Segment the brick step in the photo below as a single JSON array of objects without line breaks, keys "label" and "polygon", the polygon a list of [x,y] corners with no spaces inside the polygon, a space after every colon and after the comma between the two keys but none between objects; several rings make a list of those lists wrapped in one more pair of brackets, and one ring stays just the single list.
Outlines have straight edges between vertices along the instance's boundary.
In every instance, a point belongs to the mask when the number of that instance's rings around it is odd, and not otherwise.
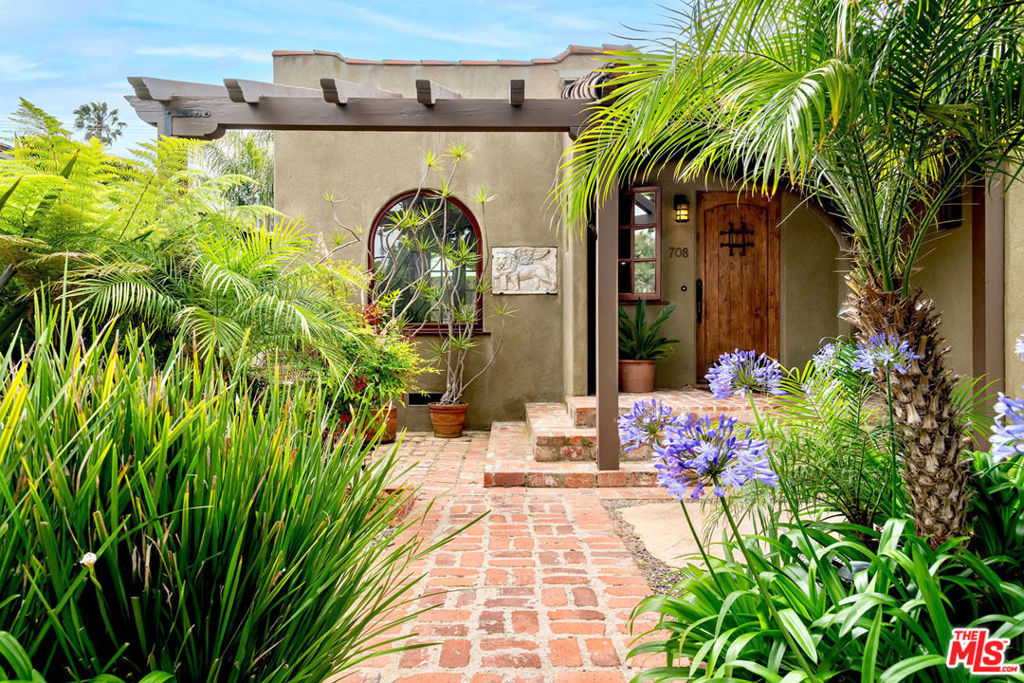
[{"label": "brick step", "polygon": [[[538,462],[558,462],[562,461],[591,464],[596,462],[597,447],[596,440],[596,427],[575,426],[570,418],[565,404],[557,403],[529,403],[525,405],[526,415],[526,424],[534,459]],[[650,454],[648,449],[638,449],[626,451],[619,447],[619,456],[621,461],[649,461]]]},{"label": "brick step", "polygon": [[484,487],[572,488],[594,488],[605,487],[624,488],[657,486],[656,472],[649,461],[622,462],[619,471],[597,471],[596,461],[583,462],[563,461],[538,462],[534,458],[530,434],[526,422],[494,422],[492,426],[484,470]]},{"label": "brick step", "polygon": [[[700,416],[708,413],[715,414],[723,413],[734,416],[739,420],[745,422],[753,422],[753,416],[748,399],[744,397],[732,397],[725,399],[715,399],[708,391],[694,388],[659,390],[651,393],[637,394],[621,393],[618,397],[618,412],[622,415],[631,411],[634,402],[642,400],[659,399],[672,408],[676,414],[690,413]],[[596,396],[567,396],[565,402],[571,426],[596,428]],[[758,399],[759,410],[763,405],[763,399]]]}]

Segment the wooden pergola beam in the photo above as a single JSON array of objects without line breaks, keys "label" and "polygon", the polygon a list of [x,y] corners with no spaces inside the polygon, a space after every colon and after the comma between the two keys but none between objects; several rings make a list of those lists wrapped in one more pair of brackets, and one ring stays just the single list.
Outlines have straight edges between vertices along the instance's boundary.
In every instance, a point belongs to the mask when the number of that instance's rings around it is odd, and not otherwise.
[{"label": "wooden pergola beam", "polygon": [[378,98],[401,98],[401,93],[385,90],[373,85],[360,84],[333,78],[321,78],[320,83],[324,101],[339,105],[347,105],[350,99],[357,98],[367,99]]},{"label": "wooden pergola beam", "polygon": [[168,102],[178,97],[207,97],[212,98],[227,97],[227,90],[224,86],[210,84],[171,80],[148,77],[128,77],[128,81],[134,89],[136,97],[142,100],[164,102]]},{"label": "wooden pergola beam", "polygon": [[422,106],[432,107],[440,100],[449,100],[458,99],[462,96],[457,92],[444,87],[431,80],[425,79],[417,79],[415,83],[417,96],[417,100]]},{"label": "wooden pergola beam", "polygon": [[320,96],[320,91],[316,89],[241,79],[230,79],[226,78],[223,82],[227,90],[229,99],[236,103],[258,104],[263,97],[300,96]]},{"label": "wooden pergola beam", "polygon": [[527,100],[518,107],[513,107],[504,99],[439,99],[434,106],[425,107],[415,100],[404,98],[349,99],[347,106],[338,106],[318,97],[273,96],[261,97],[258,106],[230,101],[225,88],[218,86],[222,94],[218,97],[174,97],[166,101],[142,100],[129,96],[128,101],[141,119],[159,128],[162,135],[214,140],[230,129],[354,131],[547,132],[567,132],[584,124],[589,103],[584,101],[547,99]]}]

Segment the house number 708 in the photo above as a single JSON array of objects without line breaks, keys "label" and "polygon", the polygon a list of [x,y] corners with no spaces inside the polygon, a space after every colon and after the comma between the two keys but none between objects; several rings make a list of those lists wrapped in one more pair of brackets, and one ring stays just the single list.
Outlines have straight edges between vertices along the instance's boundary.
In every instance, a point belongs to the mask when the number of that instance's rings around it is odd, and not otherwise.
[{"label": "house number 708", "polygon": [[677,257],[688,258],[688,248],[684,247],[669,247],[669,257]]}]

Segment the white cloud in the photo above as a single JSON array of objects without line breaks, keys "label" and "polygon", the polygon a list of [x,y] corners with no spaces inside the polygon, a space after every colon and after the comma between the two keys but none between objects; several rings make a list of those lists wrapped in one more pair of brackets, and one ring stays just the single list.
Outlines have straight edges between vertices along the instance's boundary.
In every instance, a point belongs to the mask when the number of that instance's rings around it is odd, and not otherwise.
[{"label": "white cloud", "polygon": [[270,63],[271,59],[270,52],[249,48],[212,45],[195,45],[188,45],[157,47],[141,47],[134,50],[135,54],[146,56],[162,56],[181,57],[197,59],[238,59],[246,61]]},{"label": "white cloud", "polygon": [[6,53],[0,53],[0,81],[17,82],[23,82],[57,77],[58,73],[41,69],[38,63],[23,58],[17,55]]}]

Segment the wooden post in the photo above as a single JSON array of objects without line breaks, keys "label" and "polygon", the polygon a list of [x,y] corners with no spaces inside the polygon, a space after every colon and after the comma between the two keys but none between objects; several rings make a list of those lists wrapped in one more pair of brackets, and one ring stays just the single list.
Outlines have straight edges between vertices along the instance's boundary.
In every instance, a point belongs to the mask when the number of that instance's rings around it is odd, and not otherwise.
[{"label": "wooden post", "polygon": [[991,391],[1003,391],[1005,386],[1004,271],[1005,238],[1003,184],[996,180],[989,187],[987,179],[981,179],[972,191],[972,322],[973,372],[975,376],[985,375],[986,382],[992,381]]},{"label": "wooden post", "polygon": [[596,327],[596,403],[597,457],[599,470],[619,470],[619,443],[617,427],[618,409],[618,340],[617,327],[618,297],[617,268],[619,195],[616,183],[612,183],[611,195],[602,203],[599,199],[596,209],[596,223],[597,227],[595,281],[596,307],[595,323]]}]

